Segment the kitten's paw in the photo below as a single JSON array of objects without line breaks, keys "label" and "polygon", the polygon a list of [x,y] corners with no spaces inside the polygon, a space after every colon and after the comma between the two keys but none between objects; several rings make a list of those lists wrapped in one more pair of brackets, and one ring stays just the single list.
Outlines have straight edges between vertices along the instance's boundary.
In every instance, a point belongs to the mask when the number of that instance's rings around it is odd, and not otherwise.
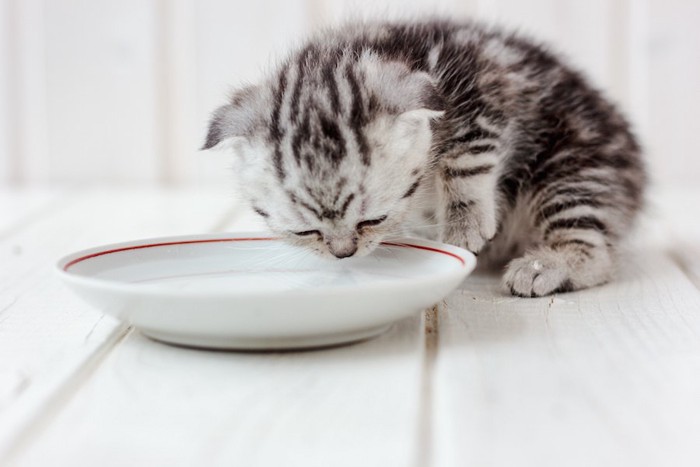
[{"label": "kitten's paw", "polygon": [[504,279],[505,286],[513,295],[524,297],[539,297],[558,292],[564,292],[573,290],[573,286],[570,280],[568,269],[565,262],[533,254],[529,254],[521,258],[514,259],[508,264]]},{"label": "kitten's paw", "polygon": [[453,244],[465,248],[473,253],[477,253],[481,251],[488,241],[492,240],[493,236],[481,231],[480,226],[475,222],[470,222],[464,224],[449,226],[443,239],[447,243]]},{"label": "kitten's paw", "polygon": [[492,240],[495,236],[497,232],[497,223],[495,206],[491,206],[488,210],[489,211],[482,214],[479,224],[480,227],[479,230],[481,237],[488,241]]},{"label": "kitten's paw", "polygon": [[491,207],[490,209],[479,208],[475,203],[467,204],[461,203],[459,213],[454,213],[450,216],[453,220],[449,222],[443,237],[443,241],[465,248],[474,253],[480,252],[487,243],[492,240],[496,233],[497,227],[495,212],[495,208]]}]

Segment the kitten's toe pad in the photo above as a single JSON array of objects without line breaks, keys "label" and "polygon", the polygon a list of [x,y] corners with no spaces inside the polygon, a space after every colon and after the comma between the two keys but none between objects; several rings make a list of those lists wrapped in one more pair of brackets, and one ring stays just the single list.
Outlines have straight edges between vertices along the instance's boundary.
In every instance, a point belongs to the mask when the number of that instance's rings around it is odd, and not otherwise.
[{"label": "kitten's toe pad", "polygon": [[549,259],[545,259],[530,255],[526,255],[525,257],[514,259],[508,265],[504,278],[505,287],[514,295],[524,297],[539,297],[553,293],[566,291],[572,289],[568,269],[565,264]]}]

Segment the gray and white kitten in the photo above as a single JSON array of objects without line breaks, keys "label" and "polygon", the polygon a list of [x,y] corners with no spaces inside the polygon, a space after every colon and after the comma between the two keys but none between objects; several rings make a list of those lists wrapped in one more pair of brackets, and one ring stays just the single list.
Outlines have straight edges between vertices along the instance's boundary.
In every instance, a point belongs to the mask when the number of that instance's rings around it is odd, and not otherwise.
[{"label": "gray and white kitten", "polygon": [[593,286],[608,281],[614,268],[615,249],[640,208],[646,178],[638,145],[622,115],[577,73],[543,47],[517,35],[469,23],[430,21],[356,24],[321,33],[289,56],[262,84],[241,89],[213,115],[205,147],[226,146],[236,151],[235,170],[245,196],[273,231],[291,241],[328,256],[341,258],[370,253],[384,238],[407,230],[467,248],[480,256],[480,263],[497,264],[509,259],[503,282],[514,295],[532,297]]}]

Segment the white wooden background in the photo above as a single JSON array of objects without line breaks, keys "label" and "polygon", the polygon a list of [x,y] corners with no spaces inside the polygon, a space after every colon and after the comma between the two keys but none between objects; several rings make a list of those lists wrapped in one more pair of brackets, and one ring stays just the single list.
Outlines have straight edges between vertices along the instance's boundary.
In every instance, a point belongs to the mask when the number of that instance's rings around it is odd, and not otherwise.
[{"label": "white wooden background", "polygon": [[700,218],[686,215],[700,203],[700,192],[669,192],[657,198],[662,215],[643,227],[644,242],[626,255],[617,281],[584,291],[536,299],[518,299],[501,292],[498,277],[474,275],[437,307],[399,322],[385,334],[364,343],[312,352],[262,353],[207,352],[156,343],[79,300],[58,279],[51,268],[57,257],[69,251],[124,239],[205,231],[246,230],[252,226],[245,210],[212,191],[198,187],[185,189],[97,189],[61,192],[40,190],[0,191],[0,257],[0,463],[3,467],[92,466],[429,467],[698,467],[700,457]]},{"label": "white wooden background", "polygon": [[227,187],[227,156],[198,153],[209,112],[223,100],[229,87],[258,77],[271,60],[313,28],[352,17],[407,16],[439,11],[452,17],[477,17],[518,27],[551,42],[566,53],[629,112],[648,149],[652,171],[659,184],[694,184],[700,171],[697,147],[700,123],[700,2],[691,0],[351,0],[0,0],[0,185],[202,185]]}]

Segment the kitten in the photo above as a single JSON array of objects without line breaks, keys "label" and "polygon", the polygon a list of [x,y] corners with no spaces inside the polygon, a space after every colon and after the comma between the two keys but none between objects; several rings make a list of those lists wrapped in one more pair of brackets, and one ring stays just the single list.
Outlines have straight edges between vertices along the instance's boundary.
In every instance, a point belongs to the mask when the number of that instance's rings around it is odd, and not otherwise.
[{"label": "kitten", "polygon": [[204,149],[220,145],[237,152],[235,170],[246,197],[275,233],[324,255],[339,258],[370,253],[386,236],[408,230],[466,248],[480,255],[480,263],[495,264],[511,257],[503,281],[513,295],[532,297],[593,286],[609,280],[614,265],[615,247],[630,228],[640,207],[646,178],[638,146],[624,118],[584,78],[543,47],[524,38],[471,23],[430,21],[426,22],[356,24],[319,34],[290,56],[263,83],[239,90],[212,118]]}]

